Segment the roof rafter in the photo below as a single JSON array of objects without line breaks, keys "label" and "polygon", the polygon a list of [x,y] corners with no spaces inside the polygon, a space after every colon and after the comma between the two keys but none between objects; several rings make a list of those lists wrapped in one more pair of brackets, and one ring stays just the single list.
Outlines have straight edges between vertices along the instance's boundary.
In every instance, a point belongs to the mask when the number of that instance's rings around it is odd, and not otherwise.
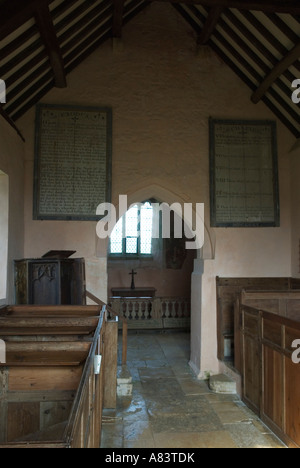
[{"label": "roof rafter", "polygon": [[114,5],[113,22],[113,37],[116,38],[121,38],[122,35],[123,17],[124,10],[125,0],[113,0]]},{"label": "roof rafter", "polygon": [[208,15],[206,22],[201,32],[198,37],[198,45],[203,45],[207,43],[209,41],[210,37],[214,30],[219,20],[221,15],[224,10],[224,8],[219,6],[214,6],[216,7],[211,8]]},{"label": "roof rafter", "polygon": [[49,9],[47,0],[35,0],[35,13],[34,13],[37,24],[50,61],[54,76],[55,84],[56,87],[63,88],[67,86],[66,78],[66,74],[64,68],[63,58],[54,26],[51,15]]},{"label": "roof rafter", "polygon": [[3,108],[1,103],[0,106],[0,114],[8,123],[17,133],[24,143],[25,141],[25,140],[19,129],[17,127],[15,123],[6,112]]},{"label": "roof rafter", "polygon": [[[35,0],[10,0],[5,2],[0,5],[0,40],[2,40],[32,18],[34,16],[35,4]],[[51,4],[54,0],[44,0],[47,4]]]},{"label": "roof rafter", "polygon": [[[175,4],[177,3],[195,5],[201,5],[212,8],[216,7],[229,8],[235,8],[241,10],[254,10],[261,11],[269,13],[286,13],[294,15],[300,15],[300,5],[299,0],[285,0],[284,2],[281,0],[157,0],[160,1],[166,1]],[[156,0],[148,0],[151,1],[158,1]]]},{"label": "roof rafter", "polygon": [[278,62],[278,63],[271,71],[266,77],[258,88],[252,95],[251,99],[253,103],[257,104],[262,98],[278,77],[279,77],[292,65],[297,61],[300,56],[300,41],[282,60]]}]

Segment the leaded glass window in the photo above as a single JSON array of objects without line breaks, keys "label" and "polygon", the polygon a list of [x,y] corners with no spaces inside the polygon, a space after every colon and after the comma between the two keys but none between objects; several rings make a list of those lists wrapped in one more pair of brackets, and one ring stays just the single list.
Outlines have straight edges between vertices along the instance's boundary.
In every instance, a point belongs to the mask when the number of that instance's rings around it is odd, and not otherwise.
[{"label": "leaded glass window", "polygon": [[130,208],[124,216],[117,223],[112,233],[110,241],[110,252],[112,255],[127,256],[148,255],[152,255],[152,241],[153,219],[153,208],[150,202],[147,202],[143,204],[138,204]]}]

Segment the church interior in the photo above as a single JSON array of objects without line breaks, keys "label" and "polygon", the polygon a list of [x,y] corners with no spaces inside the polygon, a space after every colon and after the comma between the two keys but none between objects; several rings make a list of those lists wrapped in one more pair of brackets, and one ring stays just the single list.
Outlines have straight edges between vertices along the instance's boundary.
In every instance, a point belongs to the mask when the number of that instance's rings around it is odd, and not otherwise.
[{"label": "church interior", "polygon": [[40,447],[165,448],[247,447],[249,430],[258,431],[256,446],[300,448],[300,163],[300,6],[297,0],[0,0],[0,447]]}]

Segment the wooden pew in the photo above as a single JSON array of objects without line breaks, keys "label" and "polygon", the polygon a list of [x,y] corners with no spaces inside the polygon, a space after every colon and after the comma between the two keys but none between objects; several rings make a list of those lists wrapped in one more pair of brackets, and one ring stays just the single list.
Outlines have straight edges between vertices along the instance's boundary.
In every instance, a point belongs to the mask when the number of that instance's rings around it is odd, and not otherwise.
[{"label": "wooden pew", "polygon": [[[242,346],[243,399],[249,407],[257,413],[263,421],[290,447],[300,448],[300,365],[292,362],[293,342],[300,339],[300,311],[298,293],[274,293],[274,303],[271,293],[247,293],[243,294],[240,305]],[[275,307],[276,313],[268,312],[259,307],[259,299],[266,305],[268,300],[271,308]],[[286,317],[289,307],[294,317],[298,309],[297,320],[292,320]],[[281,315],[280,306],[286,304],[284,316]],[[249,305],[250,295],[255,302],[255,307]]]},{"label": "wooden pew", "polygon": [[241,375],[242,373],[243,354],[241,330],[242,326],[242,314],[240,304],[246,305],[279,315],[290,319],[298,321],[300,317],[300,290],[280,291],[248,291],[242,291],[236,300],[234,308],[235,320],[235,331],[234,335],[235,349],[235,354],[234,358],[235,368]]},{"label": "wooden pew", "polygon": [[[117,342],[110,337],[117,333],[117,322],[107,321],[106,307],[92,306],[60,307],[16,306],[0,309],[0,339],[4,340],[6,345],[6,364],[0,364],[0,448],[8,447],[13,448],[29,447],[34,448],[100,448],[102,412],[106,399],[111,405],[112,397],[116,391],[116,377],[114,381],[110,370],[113,363],[117,364]],[[95,374],[94,363],[96,354],[103,356],[100,374]]]},{"label": "wooden pew", "polygon": [[[216,277],[217,306],[217,326],[218,348],[218,359],[225,361],[227,360],[232,361],[236,353],[236,345],[234,341],[235,329],[235,303],[242,290],[251,291],[284,291],[298,289],[300,290],[300,279],[296,279],[284,277],[280,278],[226,278]],[[230,353],[230,346],[225,347],[226,342],[231,344],[232,349]],[[239,370],[239,363],[234,365]]]}]

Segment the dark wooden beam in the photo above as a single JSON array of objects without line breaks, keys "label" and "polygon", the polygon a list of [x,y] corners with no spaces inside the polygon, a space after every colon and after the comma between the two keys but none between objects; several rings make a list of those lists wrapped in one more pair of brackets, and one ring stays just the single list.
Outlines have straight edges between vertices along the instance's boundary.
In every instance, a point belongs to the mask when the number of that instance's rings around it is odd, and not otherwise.
[{"label": "dark wooden beam", "polygon": [[224,9],[225,8],[217,6],[211,9],[210,9],[206,22],[201,32],[198,37],[198,45],[202,45],[206,44],[209,40],[211,36],[214,31],[217,24]]},{"label": "dark wooden beam", "polygon": [[300,55],[300,43],[298,43],[282,60],[278,62],[278,63],[266,77],[257,90],[253,94],[251,98],[252,102],[256,104],[260,101],[265,94],[275,81],[278,78],[294,63],[299,59]]},{"label": "dark wooden beam", "polygon": [[2,104],[0,104],[0,114],[9,124],[17,133],[24,143],[25,141],[25,140],[19,129],[17,127],[15,123],[9,116],[5,111],[3,108]]},{"label": "dark wooden beam", "polygon": [[[2,40],[20,27],[34,16],[35,4],[35,0],[7,0],[0,4],[0,40]],[[47,4],[51,4],[54,0],[45,0]]]},{"label": "dark wooden beam", "polygon": [[[216,7],[229,8],[235,8],[241,10],[254,10],[266,12],[271,13],[288,13],[292,15],[300,15],[300,4],[299,0],[231,0],[158,0],[175,4],[177,3],[195,5],[201,5],[212,8]],[[151,1],[158,1],[156,0],[148,0]]]},{"label": "dark wooden beam", "polygon": [[55,86],[59,88],[65,88],[67,85],[63,59],[61,51],[56,33],[49,9],[47,1],[35,0],[35,17],[40,33],[42,39],[50,61],[54,76]]},{"label": "dark wooden beam", "polygon": [[114,4],[113,23],[113,37],[116,38],[121,38],[122,35],[123,17],[125,0],[114,0]]}]

